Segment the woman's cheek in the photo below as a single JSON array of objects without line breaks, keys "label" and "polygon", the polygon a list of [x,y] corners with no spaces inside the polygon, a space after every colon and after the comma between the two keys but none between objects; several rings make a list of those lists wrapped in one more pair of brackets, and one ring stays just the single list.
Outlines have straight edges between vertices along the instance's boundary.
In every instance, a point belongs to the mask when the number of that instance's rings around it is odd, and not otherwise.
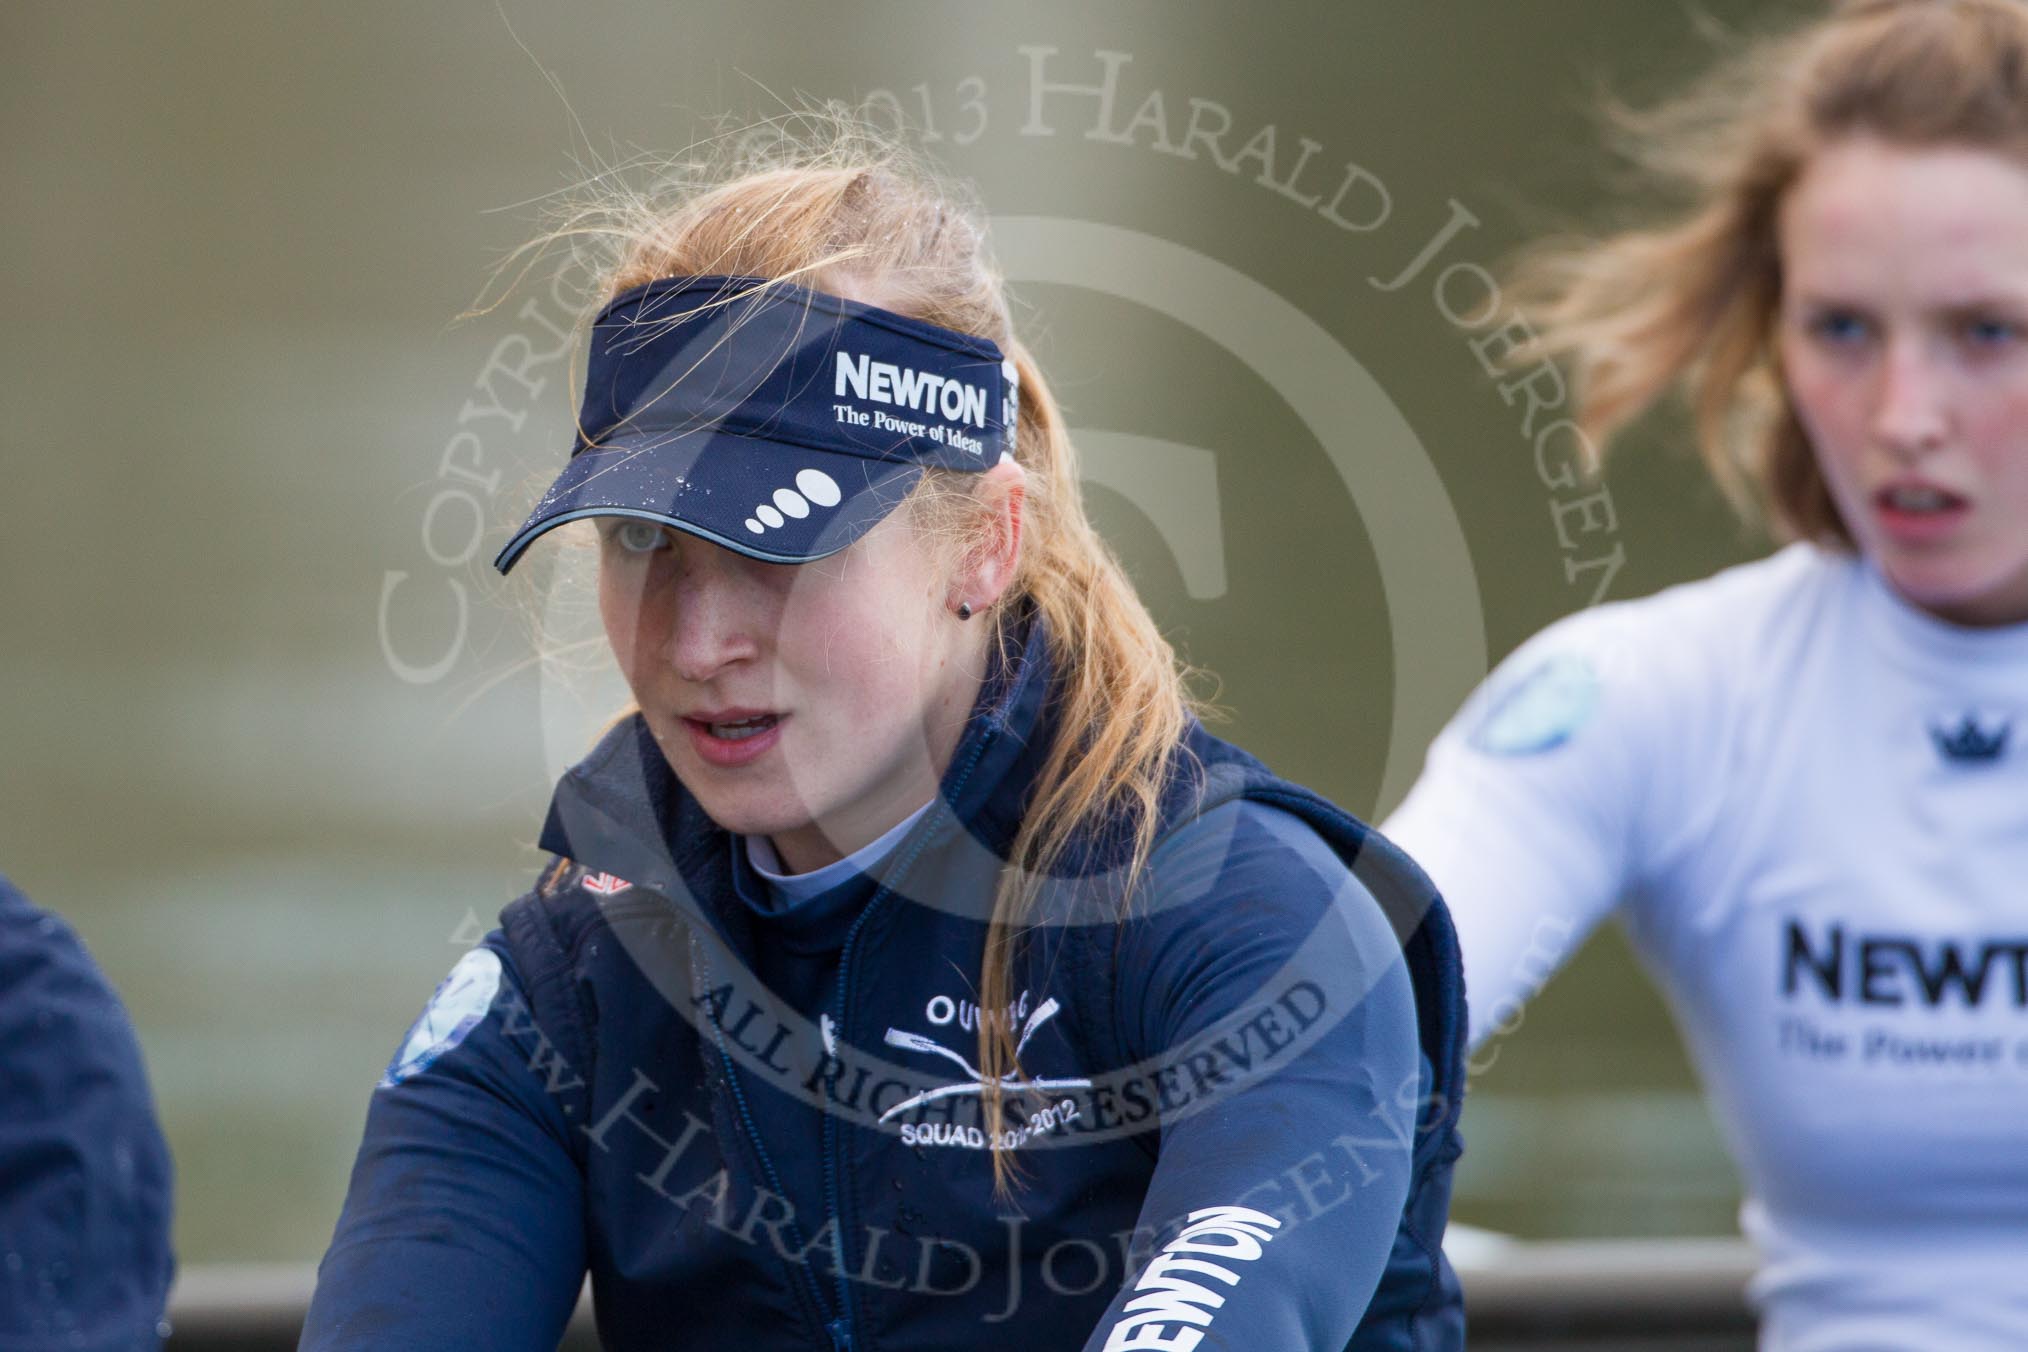
[{"label": "woman's cheek", "polygon": [[1829,400],[1829,383],[1807,352],[1788,347],[1783,352],[1784,378],[1790,402],[1805,433],[1822,454],[1821,444],[1828,431],[1826,413]]},{"label": "woman's cheek", "polygon": [[2014,382],[2024,388],[2013,390],[1979,410],[1978,423],[1970,438],[1980,474],[1995,487],[2012,484],[2014,490],[2010,510],[2028,512],[2028,458],[2028,376]]},{"label": "woman's cheek", "polygon": [[1852,486],[1857,470],[1851,463],[1862,440],[1856,427],[1851,393],[1841,388],[1839,382],[1818,369],[1806,356],[1789,365],[1788,392],[1798,421],[1835,500],[1849,517],[1854,507]]},{"label": "woman's cheek", "polygon": [[636,660],[642,641],[643,612],[640,603],[639,588],[616,586],[602,580],[599,601],[602,625],[617,666],[630,685],[638,692],[640,675]]}]

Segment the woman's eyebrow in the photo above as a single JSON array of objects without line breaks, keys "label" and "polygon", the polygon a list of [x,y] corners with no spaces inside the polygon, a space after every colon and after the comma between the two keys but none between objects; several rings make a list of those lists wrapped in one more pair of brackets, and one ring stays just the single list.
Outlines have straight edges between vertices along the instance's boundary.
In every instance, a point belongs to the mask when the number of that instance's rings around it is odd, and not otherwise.
[{"label": "woman's eyebrow", "polygon": [[1792,290],[1784,296],[1784,303],[1792,306],[1816,310],[1841,310],[1869,313],[1875,308],[1872,304],[1836,290],[1814,288]]},{"label": "woman's eyebrow", "polygon": [[1989,291],[1936,303],[1929,307],[1931,311],[1945,318],[1957,320],[1982,317],[1998,312],[2028,312],[2028,288],[2017,292]]}]

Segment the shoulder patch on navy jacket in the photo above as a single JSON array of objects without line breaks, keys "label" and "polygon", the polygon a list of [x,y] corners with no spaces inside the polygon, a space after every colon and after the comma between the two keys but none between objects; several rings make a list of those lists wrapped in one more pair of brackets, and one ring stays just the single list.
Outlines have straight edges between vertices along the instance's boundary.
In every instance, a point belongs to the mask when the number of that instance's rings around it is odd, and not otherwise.
[{"label": "shoulder patch on navy jacket", "polygon": [[380,1080],[380,1087],[389,1088],[419,1073],[460,1044],[486,1015],[501,984],[502,966],[497,952],[481,946],[466,953],[439,985]]}]

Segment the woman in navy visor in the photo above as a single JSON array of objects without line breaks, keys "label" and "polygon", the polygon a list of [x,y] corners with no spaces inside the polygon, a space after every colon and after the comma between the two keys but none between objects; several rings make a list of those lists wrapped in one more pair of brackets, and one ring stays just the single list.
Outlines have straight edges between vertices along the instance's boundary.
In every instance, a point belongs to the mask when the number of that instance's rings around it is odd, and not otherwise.
[{"label": "woman in navy visor", "polygon": [[1034,360],[1016,339],[978,221],[899,157],[831,146],[622,214],[590,327],[583,406],[569,463],[498,557],[503,571],[562,524],[597,531],[599,613],[635,703],[558,785],[540,840],[553,859],[437,990],[375,1089],[345,1208],[320,1273],[304,1347],[554,1349],[587,1277],[606,1348],[1428,1349],[1462,1346],[1460,1294],[1442,1255],[1465,1033],[1455,945],[1444,907],[1417,869],[1363,824],[1202,729],[1174,655],[1083,512],[1074,448]]}]

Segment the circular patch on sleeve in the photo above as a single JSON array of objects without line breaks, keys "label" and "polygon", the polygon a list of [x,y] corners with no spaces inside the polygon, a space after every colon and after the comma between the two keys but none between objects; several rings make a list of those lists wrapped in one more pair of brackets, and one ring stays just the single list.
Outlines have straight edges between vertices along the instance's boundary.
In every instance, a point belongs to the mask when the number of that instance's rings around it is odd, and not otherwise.
[{"label": "circular patch on sleeve", "polygon": [[1524,755],[1546,751],[1567,742],[1591,717],[1597,706],[1601,686],[1595,668],[1586,657],[1564,652],[1544,658],[1495,696],[1468,736],[1470,746],[1492,755]]},{"label": "circular patch on sleeve", "polygon": [[463,955],[440,984],[381,1079],[379,1087],[391,1087],[419,1073],[462,1042],[486,1015],[501,983],[502,968],[497,952],[481,946]]}]

